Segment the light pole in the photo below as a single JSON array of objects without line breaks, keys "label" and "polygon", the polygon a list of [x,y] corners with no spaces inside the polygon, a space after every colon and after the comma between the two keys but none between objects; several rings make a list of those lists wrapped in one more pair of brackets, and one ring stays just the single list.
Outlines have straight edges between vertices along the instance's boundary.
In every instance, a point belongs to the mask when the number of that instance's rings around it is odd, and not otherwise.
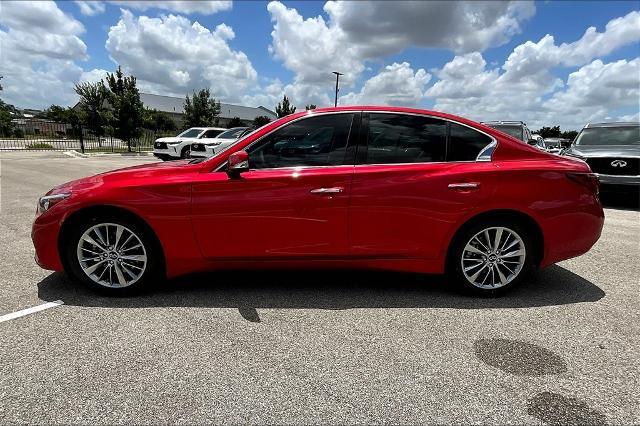
[{"label": "light pole", "polygon": [[332,73],[336,75],[335,98],[334,107],[337,107],[337,102],[339,87],[339,76],[345,74],[335,71]]}]

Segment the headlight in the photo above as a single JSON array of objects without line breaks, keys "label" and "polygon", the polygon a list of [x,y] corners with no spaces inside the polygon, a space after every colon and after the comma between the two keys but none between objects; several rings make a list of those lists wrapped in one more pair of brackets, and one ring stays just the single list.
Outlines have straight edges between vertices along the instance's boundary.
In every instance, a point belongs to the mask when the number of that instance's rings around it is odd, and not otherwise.
[{"label": "headlight", "polygon": [[46,211],[54,205],[63,200],[67,198],[72,194],[69,193],[62,193],[58,194],[50,195],[41,197],[38,201],[38,213],[42,213]]}]

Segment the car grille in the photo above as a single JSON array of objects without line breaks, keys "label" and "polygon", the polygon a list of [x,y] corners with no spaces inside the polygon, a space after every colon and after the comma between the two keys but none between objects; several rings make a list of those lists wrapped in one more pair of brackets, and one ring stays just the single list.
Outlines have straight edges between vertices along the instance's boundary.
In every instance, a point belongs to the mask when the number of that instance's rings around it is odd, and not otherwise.
[{"label": "car grille", "polygon": [[155,142],[154,144],[154,148],[159,149],[165,149],[167,148],[167,144],[164,142]]},{"label": "car grille", "polygon": [[624,158],[609,157],[605,158],[591,158],[585,159],[593,172],[596,173],[610,175],[620,175],[635,176],[640,175],[640,158]]},{"label": "car grille", "polygon": [[191,151],[198,151],[202,152],[205,151],[205,145],[201,144],[192,144],[191,147]]}]

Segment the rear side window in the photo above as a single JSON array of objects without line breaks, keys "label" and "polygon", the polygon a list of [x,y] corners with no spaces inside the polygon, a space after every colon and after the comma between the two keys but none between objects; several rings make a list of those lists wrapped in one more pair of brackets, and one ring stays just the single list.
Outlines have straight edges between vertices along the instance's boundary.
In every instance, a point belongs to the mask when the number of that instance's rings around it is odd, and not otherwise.
[{"label": "rear side window", "polygon": [[471,128],[451,122],[450,124],[449,147],[447,161],[475,161],[482,150],[493,141],[490,137]]},{"label": "rear side window", "polygon": [[369,129],[365,164],[413,163],[440,162],[445,160],[446,146],[446,121],[434,118],[397,114],[382,114],[370,113],[369,118]]},{"label": "rear side window", "polygon": [[346,149],[354,114],[333,114],[307,118],[292,123],[271,133],[248,150],[250,168],[257,169],[308,166],[318,166],[339,165],[344,163]]}]

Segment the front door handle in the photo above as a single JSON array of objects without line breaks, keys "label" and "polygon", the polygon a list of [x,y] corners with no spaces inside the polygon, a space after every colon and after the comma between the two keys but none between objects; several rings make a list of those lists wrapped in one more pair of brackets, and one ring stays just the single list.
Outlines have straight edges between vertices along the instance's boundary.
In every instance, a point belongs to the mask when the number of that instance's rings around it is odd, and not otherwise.
[{"label": "front door handle", "polygon": [[448,185],[449,190],[450,189],[459,190],[471,190],[479,188],[480,184],[479,182],[461,182],[459,183],[452,183]]},{"label": "front door handle", "polygon": [[319,188],[311,190],[310,193],[315,195],[334,194],[341,193],[345,190],[344,189],[343,187],[330,187],[326,188]]}]

